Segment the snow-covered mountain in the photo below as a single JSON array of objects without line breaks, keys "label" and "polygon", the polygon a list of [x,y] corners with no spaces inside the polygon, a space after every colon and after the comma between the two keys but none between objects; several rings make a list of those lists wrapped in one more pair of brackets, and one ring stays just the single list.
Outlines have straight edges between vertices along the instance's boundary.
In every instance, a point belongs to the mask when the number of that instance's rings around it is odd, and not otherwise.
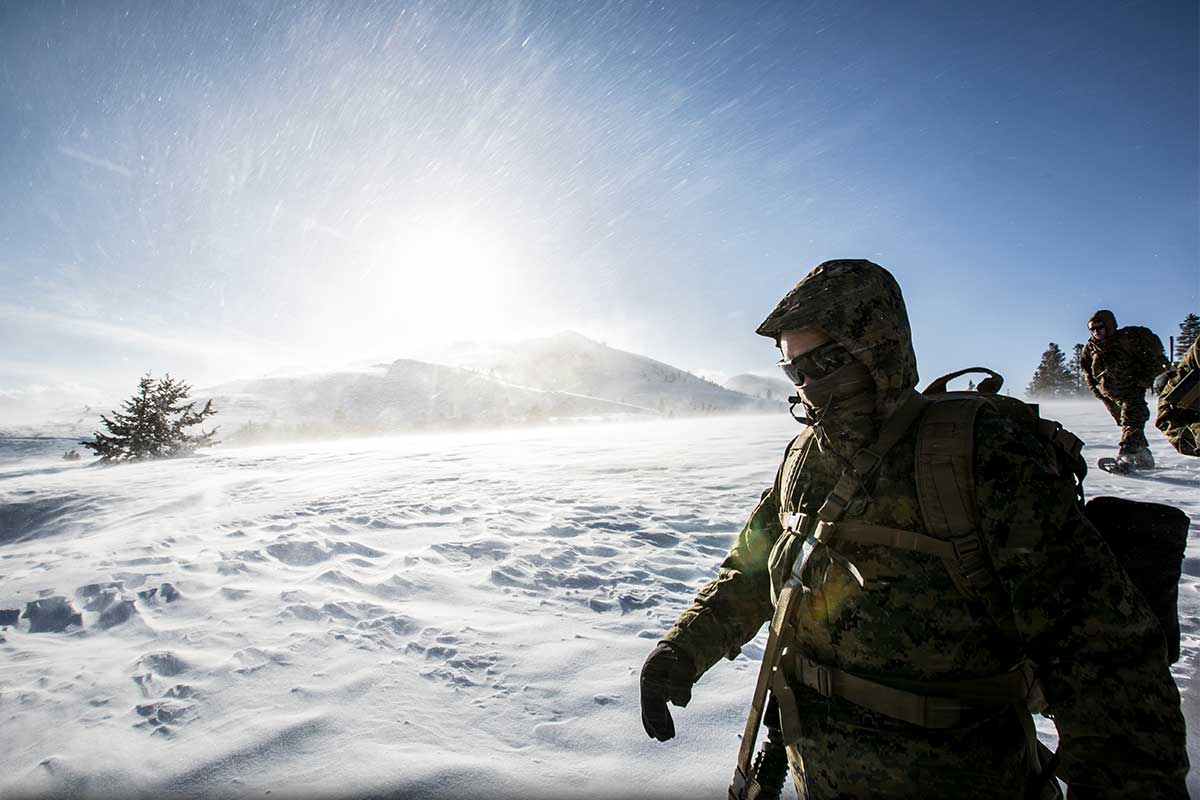
[{"label": "snow-covered mountain", "polygon": [[678,368],[644,356],[612,348],[569,330],[549,337],[502,345],[462,344],[451,356],[451,362],[515,384],[608,399],[637,406],[659,413],[682,414],[775,410],[777,406],[729,389]]},{"label": "snow-covered mountain", "polygon": [[795,387],[782,378],[769,377],[747,373],[742,373],[731,377],[723,382],[724,388],[764,400],[779,402],[785,402],[788,397],[796,393]]},{"label": "snow-covered mountain", "polygon": [[201,395],[214,398],[223,441],[236,443],[278,438],[316,438],[335,435],[475,427],[496,427],[540,421],[636,415],[683,415],[770,410],[777,405],[728,389],[651,358],[620,351],[569,332],[552,337],[499,346],[458,345],[451,356],[455,366],[403,359],[368,370],[266,378],[222,384]]},{"label": "snow-covered mountain", "polygon": [[402,358],[390,364],[366,371],[265,378],[223,384],[208,391],[220,413],[214,420],[222,424],[222,437],[228,442],[285,436],[303,438],[337,434],[392,432],[480,426],[498,426],[555,419],[647,414],[646,409],[610,400],[516,386],[470,370]]}]

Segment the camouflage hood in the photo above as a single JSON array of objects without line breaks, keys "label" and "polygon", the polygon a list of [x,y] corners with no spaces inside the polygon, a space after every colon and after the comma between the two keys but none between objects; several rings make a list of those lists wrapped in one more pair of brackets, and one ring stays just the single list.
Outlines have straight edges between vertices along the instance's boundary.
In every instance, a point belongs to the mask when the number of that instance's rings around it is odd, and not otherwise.
[{"label": "camouflage hood", "polygon": [[820,328],[855,355],[867,368],[876,386],[876,410],[881,417],[890,415],[908,391],[917,385],[918,374],[907,313],[899,285],[887,270],[867,260],[832,260],[820,264],[801,280],[780,302],[755,332],[777,340],[782,331],[802,327]]}]

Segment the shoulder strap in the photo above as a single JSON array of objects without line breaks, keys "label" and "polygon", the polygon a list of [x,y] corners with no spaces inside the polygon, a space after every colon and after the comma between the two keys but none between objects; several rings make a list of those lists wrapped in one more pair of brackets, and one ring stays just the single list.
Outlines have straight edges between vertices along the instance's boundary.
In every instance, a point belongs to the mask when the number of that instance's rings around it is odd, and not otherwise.
[{"label": "shoulder strap", "polygon": [[927,530],[941,538],[951,538],[971,532],[976,528],[977,519],[974,492],[974,430],[976,417],[984,402],[981,398],[954,397],[934,403],[922,420],[918,434],[916,456],[916,480],[919,503]]},{"label": "shoulder strap", "polygon": [[930,399],[915,391],[911,391],[883,425],[873,447],[860,449],[852,458],[818,511],[818,517],[824,522],[836,522],[844,514],[847,507],[881,463],[883,457],[905,436],[931,403]]},{"label": "shoulder strap", "polygon": [[983,398],[953,397],[936,402],[922,420],[917,438],[916,461],[916,483],[919,502],[926,528],[934,537],[951,541],[954,555],[945,561],[951,578],[962,593],[970,599],[989,599],[988,611],[994,622],[1011,642],[1019,642],[1019,637],[1013,617],[1007,610],[1010,604],[996,578],[990,561],[979,538],[974,474],[975,424],[979,411],[989,401]]}]

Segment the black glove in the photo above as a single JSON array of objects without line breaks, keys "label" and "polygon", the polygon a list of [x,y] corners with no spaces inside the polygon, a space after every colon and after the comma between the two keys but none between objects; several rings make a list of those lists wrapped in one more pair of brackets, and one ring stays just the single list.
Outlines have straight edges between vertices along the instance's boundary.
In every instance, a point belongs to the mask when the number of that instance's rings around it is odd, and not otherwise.
[{"label": "black glove", "polygon": [[687,655],[665,642],[660,642],[642,666],[640,681],[641,705],[643,726],[649,736],[660,741],[667,741],[675,736],[675,727],[667,705],[668,701],[685,708],[691,700],[691,689],[696,677],[693,664]]}]

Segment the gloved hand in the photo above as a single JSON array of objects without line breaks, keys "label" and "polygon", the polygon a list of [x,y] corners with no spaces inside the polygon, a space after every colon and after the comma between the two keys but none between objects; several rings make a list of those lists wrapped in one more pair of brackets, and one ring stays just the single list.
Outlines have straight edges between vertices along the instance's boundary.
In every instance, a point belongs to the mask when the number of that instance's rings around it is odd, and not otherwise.
[{"label": "gloved hand", "polygon": [[1171,369],[1167,369],[1154,378],[1152,385],[1154,394],[1161,395],[1167,382],[1174,376],[1174,371]]},{"label": "gloved hand", "polygon": [[660,741],[667,741],[675,736],[675,727],[667,705],[668,701],[685,708],[690,701],[692,686],[696,679],[692,662],[686,654],[665,642],[660,642],[644,663],[640,678],[641,709],[643,726],[649,736]]}]

